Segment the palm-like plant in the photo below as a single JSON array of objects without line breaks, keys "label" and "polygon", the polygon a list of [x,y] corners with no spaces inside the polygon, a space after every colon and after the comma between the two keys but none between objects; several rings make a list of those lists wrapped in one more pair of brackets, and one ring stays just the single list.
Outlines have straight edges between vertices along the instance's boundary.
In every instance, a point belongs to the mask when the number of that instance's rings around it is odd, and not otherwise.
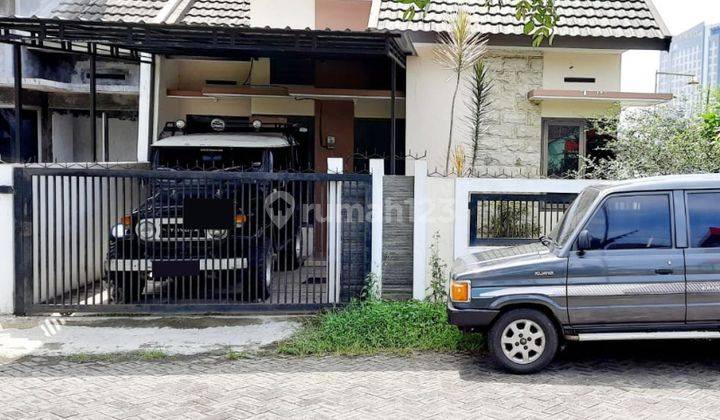
[{"label": "palm-like plant", "polygon": [[489,79],[486,66],[482,61],[478,61],[473,68],[470,91],[470,100],[467,104],[469,115],[467,119],[468,127],[470,131],[470,171],[473,172],[479,159],[481,146],[480,141],[487,129],[487,117],[491,102],[489,96],[492,85]]},{"label": "palm-like plant", "polygon": [[453,135],[455,108],[457,96],[461,81],[463,72],[471,68],[483,57],[487,50],[487,38],[480,34],[473,32],[469,14],[463,10],[459,10],[448,22],[448,30],[439,34],[439,42],[435,50],[435,61],[444,68],[452,72],[455,83],[451,106],[449,134],[446,155],[445,173],[449,173]]}]

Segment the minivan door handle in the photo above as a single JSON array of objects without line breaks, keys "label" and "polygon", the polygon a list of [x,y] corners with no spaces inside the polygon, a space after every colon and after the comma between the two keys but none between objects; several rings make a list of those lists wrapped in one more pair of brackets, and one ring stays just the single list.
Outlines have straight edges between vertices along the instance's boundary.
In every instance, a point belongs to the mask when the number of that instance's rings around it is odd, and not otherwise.
[{"label": "minivan door handle", "polygon": [[656,269],[655,272],[656,274],[663,275],[669,275],[674,273],[674,269],[664,268],[662,269]]}]

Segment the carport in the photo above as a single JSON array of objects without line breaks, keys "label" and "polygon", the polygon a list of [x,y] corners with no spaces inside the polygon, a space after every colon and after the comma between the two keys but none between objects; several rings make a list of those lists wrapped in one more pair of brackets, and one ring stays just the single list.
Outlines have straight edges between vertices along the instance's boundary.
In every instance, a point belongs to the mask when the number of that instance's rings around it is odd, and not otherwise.
[{"label": "carport", "polygon": [[[145,79],[141,81],[140,116],[141,130],[149,145],[154,141],[158,125],[155,102],[158,98],[156,67],[160,57],[221,60],[283,59],[348,60],[379,60],[386,63],[384,68],[372,68],[380,73],[375,78],[388,76],[386,82],[389,89],[297,87],[287,86],[238,86],[189,92],[179,90],[160,93],[185,98],[202,96],[219,98],[242,97],[291,98],[298,100],[311,99],[317,101],[351,101],[361,99],[381,99],[389,101],[390,122],[387,173],[396,174],[398,144],[397,101],[404,98],[398,93],[399,67],[404,70],[406,57],[413,51],[411,45],[401,34],[378,31],[354,31],[310,30],[158,24],[68,20],[18,17],[0,17],[0,42],[14,44],[15,115],[20,117],[23,104],[23,91],[21,49],[26,48],[51,50],[90,56],[91,63],[90,80],[90,115],[97,115],[97,82],[94,62],[100,57],[141,63]],[[18,124],[15,131],[15,149],[19,151],[23,128]],[[93,145],[97,145],[97,132],[95,119],[91,117]],[[98,150],[93,150],[94,160],[107,160],[107,156],[98,156]],[[322,143],[328,135],[321,130],[316,137]],[[347,67],[330,68],[329,72],[348,71]],[[358,150],[350,148],[350,153],[338,157],[347,158]],[[315,155],[315,159],[338,156],[330,153],[326,156]]]},{"label": "carport", "polygon": [[[359,206],[363,213],[369,211],[372,196],[371,175],[327,172],[327,167],[315,166],[317,173],[235,174],[220,173],[162,174],[146,169],[29,167],[15,169],[15,212],[16,234],[15,260],[16,264],[15,299],[18,314],[52,312],[199,312],[244,311],[264,309],[298,311],[345,303],[359,294],[370,267],[371,222],[342,206]],[[117,292],[107,289],[108,267],[118,266],[119,262],[108,261],[109,233],[118,220],[124,220],[157,192],[160,187],[187,178],[200,185],[198,192],[216,185],[236,185],[225,190],[227,200],[234,194],[250,197],[262,185],[269,190],[290,189],[300,197],[299,206],[319,206],[323,221],[315,225],[314,246],[300,246],[320,252],[305,269],[313,273],[305,284],[285,276],[283,293],[251,302],[231,296],[231,292],[188,291],[160,294],[160,299],[146,299],[130,304],[117,300]],[[322,101],[352,101],[362,98],[386,100],[390,102],[390,157],[386,163],[390,173],[396,172],[397,120],[396,112],[398,68],[404,68],[407,50],[400,35],[394,33],[222,27],[133,23],[76,21],[34,18],[0,17],[0,41],[14,45],[15,111],[19,116],[23,107],[22,48],[43,49],[90,56],[91,63],[100,58],[138,62],[142,69],[140,108],[140,142],[145,142],[145,151],[156,140],[159,122],[156,114],[158,85],[157,64],[162,57],[232,61],[262,58],[333,60],[380,60],[385,63],[389,89],[322,88],[297,86],[245,85],[188,91],[162,91],[163,96],[190,97],[253,97]],[[323,154],[315,153],[315,161],[327,164],[328,158],[345,156],[334,154],[322,122],[316,125]],[[97,113],[97,83],[94,63],[90,74],[90,115]],[[168,268],[168,254],[140,265],[149,271],[151,266]],[[198,256],[202,270],[217,270],[215,263]],[[16,148],[22,137],[22,127],[15,128]],[[92,144],[97,144],[97,132],[93,117]],[[237,282],[227,274],[218,284]],[[314,282],[326,278],[326,284],[317,286]],[[342,162],[332,170],[343,172]],[[263,214],[265,209],[258,207],[255,214]],[[173,229],[180,231],[177,217]],[[99,160],[98,151],[93,151],[94,160]],[[294,290],[301,283],[305,289]],[[226,264],[223,269],[235,270]]]}]

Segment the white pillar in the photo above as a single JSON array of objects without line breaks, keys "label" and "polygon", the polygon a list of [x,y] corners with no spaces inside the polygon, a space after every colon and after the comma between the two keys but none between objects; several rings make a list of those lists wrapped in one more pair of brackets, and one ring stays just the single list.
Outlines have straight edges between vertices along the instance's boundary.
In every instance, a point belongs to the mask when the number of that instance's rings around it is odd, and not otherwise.
[{"label": "white pillar", "polygon": [[[0,224],[0,237],[5,238],[0,245],[0,314],[12,314],[14,310],[15,261],[15,242],[14,197],[12,193],[4,193],[0,195],[0,217],[2,221]],[[4,186],[13,187],[14,182],[13,175],[13,165],[3,163],[0,167],[0,186]]]},{"label": "white pillar", "polygon": [[[327,250],[328,266],[328,295],[329,303],[338,303],[340,298],[341,262],[342,215],[342,182],[336,181],[330,181],[328,185],[327,216],[327,242],[328,246]],[[328,173],[337,174],[343,173],[343,158],[328,158]]]},{"label": "white pillar", "polygon": [[[140,163],[148,161],[150,130],[150,116],[152,112],[151,106],[152,102],[151,98],[153,94],[151,90],[152,68],[152,64],[143,62],[140,65],[139,97],[138,108],[138,122],[137,159]],[[146,61],[152,59],[152,55],[145,53],[141,53],[141,60]]]},{"label": "white pillar", "polygon": [[384,159],[371,159],[369,163],[372,177],[372,211],[371,209],[372,221],[371,260],[371,272],[375,279],[376,285],[375,296],[381,297],[382,293],[382,261],[383,229],[383,191],[384,163]]},{"label": "white pillar", "polygon": [[413,210],[414,214],[413,241],[413,299],[420,300],[424,300],[426,296],[426,288],[427,246],[426,248],[427,230],[427,193],[426,189],[427,179],[427,162],[423,160],[416,160],[414,163],[414,197]]}]

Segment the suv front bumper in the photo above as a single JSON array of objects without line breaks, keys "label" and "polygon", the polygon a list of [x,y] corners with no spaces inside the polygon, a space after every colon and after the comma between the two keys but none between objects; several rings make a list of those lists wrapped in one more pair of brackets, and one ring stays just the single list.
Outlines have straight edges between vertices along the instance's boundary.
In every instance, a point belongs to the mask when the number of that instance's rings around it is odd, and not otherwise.
[{"label": "suv front bumper", "polygon": [[457,326],[462,329],[471,329],[476,328],[481,329],[490,325],[498,315],[500,311],[494,310],[460,309],[454,307],[452,302],[448,302],[447,308],[448,322],[453,325]]}]

